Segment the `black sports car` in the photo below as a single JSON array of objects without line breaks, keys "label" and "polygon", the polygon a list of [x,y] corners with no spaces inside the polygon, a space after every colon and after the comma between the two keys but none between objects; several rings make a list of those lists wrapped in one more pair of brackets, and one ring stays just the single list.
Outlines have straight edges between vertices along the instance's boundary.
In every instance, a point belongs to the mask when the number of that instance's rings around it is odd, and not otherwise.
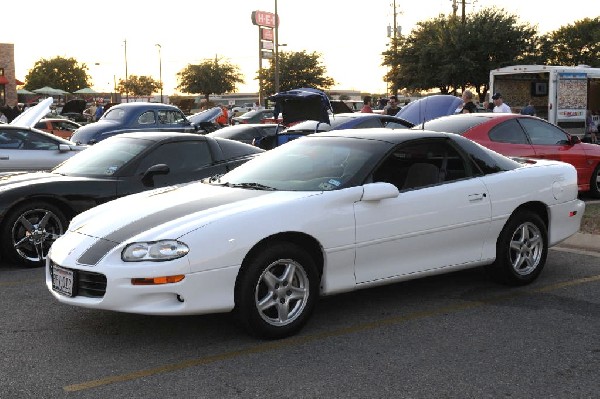
[{"label": "black sports car", "polygon": [[188,133],[154,132],[138,132],[118,135],[92,146],[47,172],[17,172],[0,174],[0,248],[3,258],[7,261],[27,266],[41,265],[52,243],[65,232],[69,220],[78,213],[116,198],[150,189],[198,180],[227,172],[262,152],[259,148],[241,142]]}]

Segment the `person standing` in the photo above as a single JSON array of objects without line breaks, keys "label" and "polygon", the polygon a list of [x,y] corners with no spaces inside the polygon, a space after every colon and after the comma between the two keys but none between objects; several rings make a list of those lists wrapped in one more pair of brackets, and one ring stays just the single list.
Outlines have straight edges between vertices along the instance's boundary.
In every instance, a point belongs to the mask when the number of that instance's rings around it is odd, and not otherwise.
[{"label": "person standing", "polygon": [[496,113],[512,113],[510,106],[509,106],[503,102],[503,99],[501,93],[497,92],[492,96],[492,97],[494,105],[493,112]]},{"label": "person standing", "polygon": [[363,102],[363,107],[362,107],[360,112],[363,113],[372,113],[371,101],[371,97],[364,97]]},{"label": "person standing", "polygon": [[387,104],[384,108],[383,113],[383,115],[388,115],[395,116],[401,108],[398,105],[398,101],[397,96],[393,95],[391,96],[390,96]]},{"label": "person standing", "polygon": [[96,108],[94,116],[94,120],[97,121],[101,118],[104,112],[104,108],[102,103],[98,103],[97,107]]},{"label": "person standing", "polygon": [[593,118],[592,112],[588,109],[586,112],[586,125],[584,138],[585,136],[586,140],[588,135],[589,137],[590,142],[594,144],[598,144],[597,136],[598,132],[598,127]]},{"label": "person standing", "polygon": [[473,99],[473,95],[471,91],[467,89],[463,91],[462,96],[463,101],[463,105],[462,109],[460,113],[476,113],[477,111],[477,106],[474,104]]}]

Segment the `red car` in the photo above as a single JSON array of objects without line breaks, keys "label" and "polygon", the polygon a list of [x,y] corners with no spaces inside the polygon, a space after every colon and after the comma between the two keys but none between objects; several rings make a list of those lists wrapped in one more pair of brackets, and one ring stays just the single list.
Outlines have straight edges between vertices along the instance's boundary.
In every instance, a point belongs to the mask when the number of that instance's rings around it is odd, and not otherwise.
[{"label": "red car", "polygon": [[499,113],[473,113],[444,116],[419,125],[412,129],[421,129],[459,134],[495,151],[504,155],[516,157],[540,158],[557,160],[572,164],[577,169],[579,192],[589,192],[594,198],[600,198],[600,145],[584,143],[576,136],[569,134],[560,128],[542,119],[536,117],[517,114]]},{"label": "red car", "polygon": [[78,123],[65,118],[44,118],[39,121],[35,126],[35,128],[51,133],[55,135],[63,138],[69,140],[73,134],[73,132],[82,126]]}]

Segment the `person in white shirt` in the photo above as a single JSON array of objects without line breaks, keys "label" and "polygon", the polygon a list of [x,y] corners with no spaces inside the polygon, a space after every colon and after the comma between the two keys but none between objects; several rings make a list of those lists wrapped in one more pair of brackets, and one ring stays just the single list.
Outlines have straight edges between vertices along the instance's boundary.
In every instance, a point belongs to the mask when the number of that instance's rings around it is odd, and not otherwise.
[{"label": "person in white shirt", "polygon": [[497,92],[492,96],[492,97],[494,105],[493,112],[496,113],[512,113],[512,111],[510,107],[506,104],[503,101],[501,93]]}]

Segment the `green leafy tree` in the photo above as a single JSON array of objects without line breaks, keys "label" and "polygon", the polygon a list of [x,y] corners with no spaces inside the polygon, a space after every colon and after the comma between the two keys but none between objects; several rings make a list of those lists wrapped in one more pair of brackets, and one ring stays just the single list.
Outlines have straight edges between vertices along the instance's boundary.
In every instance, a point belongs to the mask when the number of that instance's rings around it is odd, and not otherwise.
[{"label": "green leafy tree", "polygon": [[221,94],[234,92],[238,83],[245,83],[239,71],[239,67],[230,63],[215,58],[214,60],[207,60],[198,65],[194,65],[190,64],[177,74],[179,81],[178,89],[185,93],[199,94],[203,95],[208,104],[210,94]]},{"label": "green leafy tree", "polygon": [[[278,52],[279,60],[278,64],[279,76],[279,91],[285,91],[303,87],[310,87],[322,90],[326,90],[336,83],[331,77],[326,76],[326,69],[320,60],[321,54],[316,52],[308,53],[305,50],[300,52]],[[275,69],[274,62],[271,62],[269,68],[262,68],[258,73],[258,78],[262,83],[262,91],[269,95],[275,93]]]},{"label": "green leafy tree", "polygon": [[118,88],[117,89],[120,93],[128,95],[139,96],[149,96],[161,89],[161,83],[148,76],[129,75],[127,80],[119,80]]},{"label": "green leafy tree", "polygon": [[594,67],[600,67],[600,17],[594,18],[587,18],[568,25],[548,34],[547,39],[547,44],[545,50],[546,64],[551,65],[561,65],[574,66],[582,64]]},{"label": "green leafy tree", "polygon": [[33,90],[48,86],[66,91],[71,93],[82,88],[90,86],[90,78],[87,73],[88,69],[87,65],[83,63],[79,64],[75,58],[66,58],[58,56],[52,59],[41,59],[35,62],[34,66],[25,77],[26,83],[24,88],[28,90]]},{"label": "green leafy tree", "polygon": [[473,86],[480,97],[488,90],[489,70],[535,58],[542,44],[536,36],[536,29],[526,24],[518,24],[516,16],[494,8],[488,8],[467,17],[464,23],[457,17],[441,15],[436,18],[418,23],[416,28],[406,37],[398,38],[397,46],[392,42],[391,49],[384,53],[383,65],[391,68],[384,78],[392,87],[404,89],[411,92],[437,89],[443,93],[454,93],[459,89]]}]

